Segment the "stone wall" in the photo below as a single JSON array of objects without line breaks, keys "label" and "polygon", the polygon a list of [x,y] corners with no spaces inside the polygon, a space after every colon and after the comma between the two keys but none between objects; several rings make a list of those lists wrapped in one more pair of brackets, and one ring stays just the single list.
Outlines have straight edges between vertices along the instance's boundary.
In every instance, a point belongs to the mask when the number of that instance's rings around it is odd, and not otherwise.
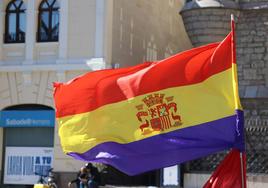
[{"label": "stone wall", "polygon": [[268,97],[268,54],[267,50],[268,46],[268,10],[247,10],[245,11],[241,11],[237,24],[237,31],[236,29],[237,37],[237,57],[238,71],[240,92],[240,96],[244,98],[263,98]]},{"label": "stone wall", "polygon": [[230,22],[231,16],[229,15],[233,14],[237,16],[239,15],[239,11],[232,9],[225,9],[219,8],[215,7],[217,8],[209,8],[197,9],[189,10],[181,12],[185,25],[186,30],[190,39],[192,43],[195,47],[214,42],[216,42],[220,41],[230,32],[231,28]]},{"label": "stone wall", "polygon": [[268,100],[266,99],[253,98],[251,99],[247,98],[246,100],[245,98],[241,100],[242,104],[242,105],[247,107],[248,108],[244,109],[244,114],[246,118],[246,124],[252,126],[258,126],[256,125],[263,126],[267,126],[268,128]]},{"label": "stone wall", "polygon": [[[232,1],[232,2],[237,4],[228,4],[230,1],[226,0],[216,1],[218,0],[205,0],[196,1],[192,1],[187,3],[181,13],[185,26],[185,27],[193,46],[198,46],[214,42],[221,41],[230,31],[230,18],[232,13],[235,17],[236,27],[236,41],[239,87],[239,91],[245,111],[245,115],[246,119],[255,117],[256,116],[260,118],[264,121],[268,120],[267,113],[268,108],[267,105],[259,105],[267,102],[268,98],[268,17],[268,8],[262,4],[268,5],[268,0],[246,0]],[[252,106],[254,106],[254,115],[247,112],[252,110]],[[208,2],[205,4],[200,4],[201,1]],[[251,125],[250,121],[246,121],[246,124]],[[220,2],[223,4],[215,4],[215,2]],[[192,3],[190,6],[186,5]],[[211,8],[209,5],[211,2]]]},{"label": "stone wall", "polygon": [[[198,0],[187,1],[181,13],[185,27],[193,46],[198,46],[214,42],[220,41],[231,31],[230,22],[231,13],[234,15],[236,24],[236,49],[238,70],[239,90],[242,105],[244,109],[246,132],[245,130],[247,157],[247,170],[251,173],[258,173],[267,174],[267,167],[268,147],[267,143],[268,135],[268,0]],[[213,170],[214,162],[208,159],[214,156],[209,156],[204,159],[192,162],[189,167],[211,165],[210,170]],[[223,156],[216,156],[214,161],[220,161]],[[189,172],[194,172],[190,168]],[[199,171],[205,171],[204,168]]]}]

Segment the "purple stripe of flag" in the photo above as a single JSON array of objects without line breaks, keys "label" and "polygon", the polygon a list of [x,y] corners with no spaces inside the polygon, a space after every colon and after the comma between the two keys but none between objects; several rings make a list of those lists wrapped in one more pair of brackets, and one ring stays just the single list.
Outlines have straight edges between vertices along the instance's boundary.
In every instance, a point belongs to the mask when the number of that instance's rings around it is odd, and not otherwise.
[{"label": "purple stripe of flag", "polygon": [[232,116],[223,118],[215,121],[209,122],[195,126],[174,131],[164,134],[158,135],[145,139],[126,144],[120,144],[113,142],[109,142],[103,143],[82,154],[76,153],[67,153],[71,156],[80,160],[109,164],[122,171],[130,175],[133,175],[161,167],[171,166],[176,164],[195,159],[214,153],[234,147],[243,150],[244,141],[242,133],[243,112],[237,109],[237,114]]}]

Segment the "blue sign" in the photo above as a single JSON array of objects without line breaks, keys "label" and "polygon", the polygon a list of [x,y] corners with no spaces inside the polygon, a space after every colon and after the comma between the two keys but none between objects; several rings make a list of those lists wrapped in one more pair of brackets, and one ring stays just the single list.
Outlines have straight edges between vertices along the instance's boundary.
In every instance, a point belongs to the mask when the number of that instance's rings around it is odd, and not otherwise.
[{"label": "blue sign", "polygon": [[52,110],[45,110],[27,111],[23,111],[7,110],[3,110],[5,111],[0,111],[0,127],[54,127],[55,121],[55,112]]}]

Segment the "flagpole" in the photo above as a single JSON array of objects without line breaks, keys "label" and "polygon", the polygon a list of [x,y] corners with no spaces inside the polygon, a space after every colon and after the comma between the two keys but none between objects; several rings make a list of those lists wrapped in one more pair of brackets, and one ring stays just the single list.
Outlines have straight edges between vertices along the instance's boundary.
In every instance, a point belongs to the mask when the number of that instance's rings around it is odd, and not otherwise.
[{"label": "flagpole", "polygon": [[243,167],[244,167],[243,159],[243,155],[241,151],[240,152],[240,161],[241,169],[241,173],[242,183],[241,181],[242,188],[245,188],[244,183],[244,171]]},{"label": "flagpole", "polygon": [[235,40],[235,36],[236,38],[235,33],[235,25],[234,16],[235,15],[231,14],[231,25],[232,39],[232,59],[233,63],[236,63],[236,53]]},{"label": "flagpole", "polygon": [[[235,38],[235,25],[234,16],[235,15],[231,14],[231,24],[232,40],[232,59],[233,63],[236,63],[236,53]],[[244,174],[244,169],[243,154],[241,150],[240,153],[240,158],[241,174],[241,180],[242,180],[241,184],[242,188],[247,188],[245,187]]]}]

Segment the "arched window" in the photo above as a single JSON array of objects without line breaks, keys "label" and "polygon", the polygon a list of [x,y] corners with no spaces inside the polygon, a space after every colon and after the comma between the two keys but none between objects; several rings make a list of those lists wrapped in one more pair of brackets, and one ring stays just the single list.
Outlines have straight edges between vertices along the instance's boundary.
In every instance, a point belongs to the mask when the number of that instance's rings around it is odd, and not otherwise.
[{"label": "arched window", "polygon": [[26,9],[24,4],[22,0],[12,0],[8,5],[6,9],[5,26],[5,38],[4,36],[5,43],[21,43],[25,42],[25,25],[26,27],[25,20],[26,22],[25,11]]},{"label": "arched window", "polygon": [[59,5],[57,1],[55,0],[43,0],[40,5],[39,7],[38,26],[38,32],[37,41],[40,42],[49,42],[58,41],[59,31]]}]

